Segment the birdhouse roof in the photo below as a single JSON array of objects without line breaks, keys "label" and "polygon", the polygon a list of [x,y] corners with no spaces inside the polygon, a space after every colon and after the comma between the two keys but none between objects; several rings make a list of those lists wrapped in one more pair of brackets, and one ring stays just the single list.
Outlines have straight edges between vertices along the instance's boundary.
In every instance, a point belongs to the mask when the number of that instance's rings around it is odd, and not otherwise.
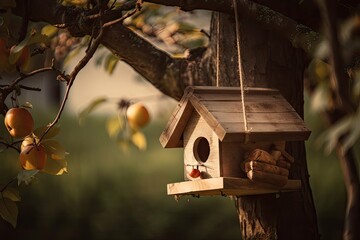
[{"label": "birdhouse roof", "polygon": [[163,147],[169,148],[176,147],[183,147],[182,138],[186,125],[194,110],[200,115],[216,134],[220,141],[238,141],[242,142],[249,141],[302,141],[307,140],[311,132],[305,125],[303,120],[286,100],[282,96],[277,89],[257,88],[245,88],[244,97],[246,119],[248,128],[247,133],[245,130],[243,110],[242,105],[240,88],[230,87],[187,87],[184,94],[177,107],[172,114],[166,127],[160,137],[160,141]]}]

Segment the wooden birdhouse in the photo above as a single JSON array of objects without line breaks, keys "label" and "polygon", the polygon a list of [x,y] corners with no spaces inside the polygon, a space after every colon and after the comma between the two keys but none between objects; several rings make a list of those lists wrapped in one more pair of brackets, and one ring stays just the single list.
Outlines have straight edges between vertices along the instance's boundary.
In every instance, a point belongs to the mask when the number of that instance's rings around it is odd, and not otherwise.
[{"label": "wooden birdhouse", "polygon": [[303,141],[308,139],[310,132],[296,112],[291,106],[281,95],[278,90],[261,88],[249,88],[245,89],[243,106],[240,88],[226,87],[188,87],[160,137],[160,142],[164,148],[184,148],[184,177],[185,181],[181,182],[168,184],[168,195],[248,195],[286,191],[297,189],[301,186],[300,180],[288,180],[288,171],[294,159],[285,152],[285,144],[289,141]]}]

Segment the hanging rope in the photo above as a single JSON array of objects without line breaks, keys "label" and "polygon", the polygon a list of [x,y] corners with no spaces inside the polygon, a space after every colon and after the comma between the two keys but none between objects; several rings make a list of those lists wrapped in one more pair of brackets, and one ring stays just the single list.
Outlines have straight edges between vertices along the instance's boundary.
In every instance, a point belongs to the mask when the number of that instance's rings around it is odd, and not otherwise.
[{"label": "hanging rope", "polygon": [[218,12],[217,21],[217,33],[216,50],[216,85],[218,88],[219,84],[219,79],[220,79],[219,75],[220,71],[219,68],[220,58],[219,54],[220,50],[220,32],[220,12]]},{"label": "hanging rope", "polygon": [[[233,0],[233,4],[235,17],[236,37],[237,46],[238,68],[240,86],[241,98],[241,102],[243,113],[244,126],[245,136],[244,142],[247,143],[249,139],[249,135],[250,131],[248,127],[247,119],[246,114],[244,96],[244,92],[243,73],[241,61],[240,42],[239,24],[238,17],[237,5],[236,0]],[[218,12],[216,28],[217,30],[216,53],[216,84],[217,88],[219,86],[220,74],[220,53],[219,55],[220,49],[220,13]]]},{"label": "hanging rope", "polygon": [[248,129],[248,125],[247,120],[245,107],[244,96],[244,92],[243,73],[241,61],[240,42],[239,24],[238,15],[237,4],[236,0],[233,0],[233,4],[235,17],[236,37],[237,46],[238,64],[238,69],[240,86],[241,96],[241,101],[243,112],[244,127],[245,135],[245,143],[247,143],[248,142],[250,130]]}]

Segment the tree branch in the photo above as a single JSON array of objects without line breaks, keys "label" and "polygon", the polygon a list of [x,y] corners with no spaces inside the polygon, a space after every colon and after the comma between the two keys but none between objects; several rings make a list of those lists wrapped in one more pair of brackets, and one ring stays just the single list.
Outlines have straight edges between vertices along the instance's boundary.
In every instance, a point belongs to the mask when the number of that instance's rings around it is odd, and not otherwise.
[{"label": "tree branch", "polygon": [[[166,94],[176,99],[180,99],[182,95],[184,87],[189,84],[202,84],[193,81],[194,76],[183,76],[188,68],[194,69],[194,63],[202,61],[201,56],[190,62],[186,59],[174,59],[164,52],[158,49],[135,33],[120,24],[116,24],[106,29],[102,43],[121,59],[126,62],[156,87]],[[319,35],[309,28],[267,7],[248,0],[243,0],[238,2],[238,11],[242,16],[258,23],[267,29],[271,29],[282,35],[291,41],[294,46],[304,49],[307,53],[312,54],[319,40]],[[39,11],[43,9],[44,1],[38,0],[33,0],[31,5],[29,17],[33,21],[44,21],[53,24],[69,23],[78,25],[70,28],[72,34],[76,35],[83,30],[82,34],[86,34],[91,35],[93,21],[81,19],[81,14],[73,8],[65,7],[58,4],[56,0],[50,1],[45,1],[46,7],[49,11]],[[233,14],[233,8],[230,0],[225,0],[221,1],[215,0],[150,0],[150,2],[171,6],[177,6],[186,11],[200,9],[210,10]],[[24,1],[17,0],[19,10]],[[108,10],[108,16],[115,17]],[[22,11],[14,11],[19,15]],[[208,64],[201,62],[199,65]]]},{"label": "tree branch", "polygon": [[352,240],[359,239],[360,233],[360,229],[358,225],[360,221],[360,190],[359,175],[357,169],[356,160],[353,152],[353,148],[351,148],[345,152],[343,148],[342,140],[341,139],[337,146],[336,151],[339,159],[343,175],[347,193],[347,202],[344,227],[343,236],[343,240]]},{"label": "tree branch", "polygon": [[[303,49],[307,54],[312,55],[320,40],[319,34],[310,28],[280,13],[275,11],[268,7],[249,0],[241,0],[237,2],[237,9],[241,17],[251,20],[259,24],[264,28],[272,30],[286,38],[292,43],[294,47]],[[189,11],[199,9],[215,11],[231,14],[234,12],[232,4],[232,0],[185,0],[181,1],[177,0],[146,0],[145,2],[155,3],[170,6],[177,6],[185,11]]]},{"label": "tree branch", "polygon": [[349,78],[346,74],[344,64],[342,53],[338,37],[337,21],[336,8],[336,1],[330,1],[318,0],[320,8],[324,26],[329,44],[331,50],[329,54],[329,61],[332,66],[333,76],[331,79],[331,87],[334,94],[335,100],[337,102],[338,108],[350,112],[354,112],[350,99],[350,95],[348,90],[350,85]]}]

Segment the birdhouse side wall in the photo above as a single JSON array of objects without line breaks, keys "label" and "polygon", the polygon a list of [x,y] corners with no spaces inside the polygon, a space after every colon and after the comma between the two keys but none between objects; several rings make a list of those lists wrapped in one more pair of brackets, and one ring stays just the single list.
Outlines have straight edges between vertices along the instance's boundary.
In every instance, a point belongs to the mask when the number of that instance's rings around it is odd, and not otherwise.
[{"label": "birdhouse side wall", "polygon": [[194,168],[198,168],[201,173],[201,178],[221,177],[220,176],[219,149],[219,140],[215,133],[198,113],[194,111],[191,116],[185,129],[183,134],[184,144],[184,176],[185,180],[197,180],[189,177],[189,172]]}]

